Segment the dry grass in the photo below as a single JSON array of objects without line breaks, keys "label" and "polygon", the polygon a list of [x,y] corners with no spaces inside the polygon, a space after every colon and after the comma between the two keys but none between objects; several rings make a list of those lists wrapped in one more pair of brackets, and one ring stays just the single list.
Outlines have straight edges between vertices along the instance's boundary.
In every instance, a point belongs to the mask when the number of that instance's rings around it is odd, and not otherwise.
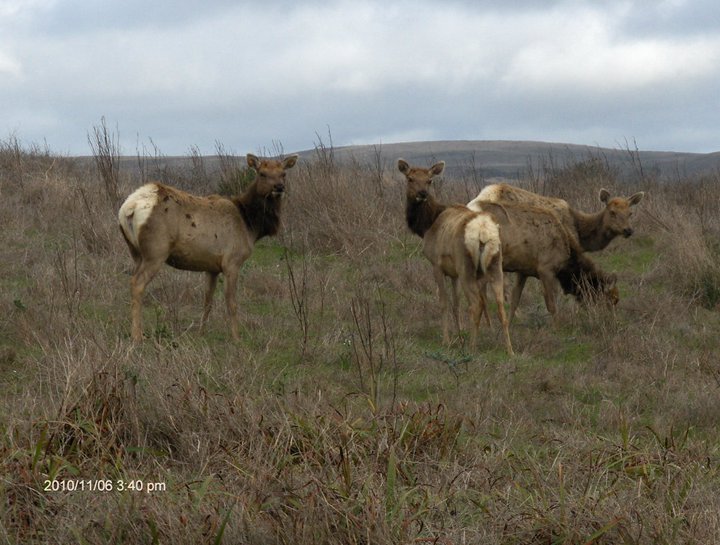
[{"label": "dry grass", "polygon": [[[403,182],[388,164],[335,164],[330,150],[320,148],[316,159],[299,166],[289,179],[284,231],[278,238],[262,241],[244,268],[240,288],[244,339],[235,345],[229,339],[222,305],[218,305],[205,336],[196,333],[204,285],[200,275],[164,269],[146,292],[146,343],[134,349],[129,339],[129,256],[116,227],[114,204],[100,175],[87,163],[9,141],[0,146],[0,215],[3,219],[0,298],[0,540],[9,543],[111,543],[368,544],[372,543],[601,544],[712,543],[720,541],[720,459],[717,417],[720,406],[720,362],[717,355],[720,293],[720,188],[717,177],[666,182],[651,179],[623,181],[601,160],[531,174],[524,182],[529,188],[548,180],[554,191],[584,209],[595,209],[600,186],[626,194],[641,188],[649,193],[637,211],[635,237],[615,242],[596,258],[620,277],[622,300],[615,312],[600,308],[579,309],[564,297],[558,324],[550,325],[536,282],[530,282],[520,315],[511,329],[518,356],[509,360],[496,344],[497,330],[483,330],[478,355],[465,354],[461,338],[450,349],[441,347],[437,303],[429,267],[418,251],[420,242],[404,226]],[[195,155],[183,186],[227,185],[232,173],[209,174]],[[437,188],[442,199],[464,202],[474,195],[474,182],[447,180]],[[140,180],[119,171],[119,194],[126,195]],[[74,483],[96,486],[110,481],[114,490],[66,490]],[[65,485],[66,491],[45,491],[47,480]],[[119,482],[141,484],[144,490],[118,490]]]}]

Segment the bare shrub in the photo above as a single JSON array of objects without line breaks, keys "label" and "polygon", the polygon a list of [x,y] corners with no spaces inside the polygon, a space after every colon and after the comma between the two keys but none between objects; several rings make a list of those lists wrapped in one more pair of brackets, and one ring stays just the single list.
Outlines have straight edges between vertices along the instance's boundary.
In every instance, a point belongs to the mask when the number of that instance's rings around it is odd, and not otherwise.
[{"label": "bare shrub", "polygon": [[388,366],[393,375],[391,405],[395,404],[397,393],[398,367],[397,352],[395,337],[387,313],[385,302],[379,296],[375,302],[371,302],[367,296],[355,296],[350,303],[350,310],[353,325],[350,336],[350,343],[353,363],[358,375],[360,390],[367,395],[373,407],[379,409],[381,401],[381,395]]},{"label": "bare shrub", "polygon": [[388,240],[397,237],[398,225],[402,221],[400,184],[388,183],[386,197],[380,200],[373,189],[377,184],[367,171],[341,166],[332,169],[327,163],[313,161],[300,164],[294,179],[287,205],[286,236],[289,240],[307,241],[310,249],[322,253],[335,253],[351,256],[369,255],[386,245]]},{"label": "bare shrub", "polygon": [[667,203],[662,213],[662,222],[672,228],[661,231],[658,235],[663,254],[660,268],[656,273],[679,295],[693,303],[698,303],[707,308],[716,308],[720,303],[720,240],[711,223],[698,220],[698,209],[693,206],[680,206]]},{"label": "bare shrub", "polygon": [[216,152],[219,165],[219,172],[218,193],[225,196],[241,194],[255,179],[255,171],[248,168],[238,156],[226,150],[225,146],[220,142],[216,142]]},{"label": "bare shrub", "polygon": [[27,180],[35,178],[49,179],[54,173],[67,173],[67,168],[73,161],[59,157],[51,153],[47,146],[41,147],[38,143],[24,144],[14,133],[4,140],[0,140],[0,193],[4,184],[22,188]]},{"label": "bare shrub", "polygon": [[88,142],[91,148],[95,164],[102,181],[106,196],[112,208],[115,209],[120,203],[121,197],[119,193],[120,159],[119,130],[111,131],[108,127],[105,119],[103,116],[99,126],[94,126],[92,134],[88,136]]},{"label": "bare shrub", "polygon": [[300,331],[301,344],[299,361],[304,362],[311,360],[318,347],[319,340],[322,335],[320,328],[324,319],[325,311],[327,284],[326,276],[320,271],[311,269],[310,252],[305,250],[296,258],[286,248],[283,255],[287,276],[287,281],[290,303]]},{"label": "bare shrub", "polygon": [[193,187],[204,188],[211,186],[211,178],[206,166],[205,159],[200,150],[197,146],[191,146],[189,153],[189,157],[191,164],[189,175],[191,180],[191,184]]}]

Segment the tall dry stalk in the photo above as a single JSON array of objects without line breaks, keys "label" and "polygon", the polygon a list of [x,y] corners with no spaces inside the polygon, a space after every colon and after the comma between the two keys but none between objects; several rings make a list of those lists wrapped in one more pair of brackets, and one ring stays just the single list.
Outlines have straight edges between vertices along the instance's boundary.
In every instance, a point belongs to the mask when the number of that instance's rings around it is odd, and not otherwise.
[{"label": "tall dry stalk", "polygon": [[356,369],[361,390],[369,397],[375,410],[379,410],[381,398],[383,380],[388,366],[393,374],[391,405],[395,403],[397,392],[398,362],[395,336],[391,327],[385,302],[380,298],[373,304],[366,296],[356,296],[350,300],[350,310],[353,326],[351,333],[352,358]]},{"label": "tall dry stalk", "polygon": [[108,128],[105,117],[102,118],[99,126],[94,126],[92,133],[88,135],[88,142],[91,148],[96,167],[101,178],[107,199],[113,208],[117,208],[120,203],[119,183],[120,161],[120,155],[119,132],[117,128],[113,131]]},{"label": "tall dry stalk", "polygon": [[310,300],[308,284],[308,267],[305,253],[302,254],[300,266],[299,277],[296,273],[296,269],[286,248],[283,256],[287,271],[287,278],[293,312],[299,325],[301,333],[301,348],[300,361],[304,362],[307,354],[310,334]]}]

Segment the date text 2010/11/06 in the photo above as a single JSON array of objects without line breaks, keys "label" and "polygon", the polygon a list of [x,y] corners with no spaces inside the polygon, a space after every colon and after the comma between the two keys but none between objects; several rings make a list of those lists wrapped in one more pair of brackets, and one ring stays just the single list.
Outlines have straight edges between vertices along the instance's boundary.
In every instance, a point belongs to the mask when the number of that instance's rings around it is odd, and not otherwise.
[{"label": "date text 2010/11/06", "polygon": [[166,491],[166,483],[162,482],[148,482],[138,479],[133,480],[91,479],[69,479],[65,480],[49,479],[45,479],[43,490],[47,492],[109,492],[114,491],[121,492],[126,491],[152,493]]}]

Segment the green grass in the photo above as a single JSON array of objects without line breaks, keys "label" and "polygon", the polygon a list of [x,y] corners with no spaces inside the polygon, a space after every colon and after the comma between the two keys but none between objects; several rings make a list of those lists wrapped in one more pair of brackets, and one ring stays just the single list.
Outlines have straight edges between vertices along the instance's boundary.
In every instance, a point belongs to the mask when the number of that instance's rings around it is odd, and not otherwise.
[{"label": "green grass", "polygon": [[384,260],[389,263],[401,263],[409,259],[425,259],[422,253],[422,246],[418,238],[405,236],[391,241],[384,256]]},{"label": "green grass", "polygon": [[[608,251],[598,254],[593,254],[593,256],[604,269],[620,273],[631,273],[636,275],[648,272],[660,256],[660,254],[655,246],[655,241],[649,236],[636,235],[626,240],[614,242],[612,248]],[[618,248],[622,244],[622,251]]]},{"label": "green grass", "polygon": [[277,239],[271,238],[267,238],[260,241],[254,248],[251,256],[245,264],[245,267],[263,269],[275,266],[280,266],[284,268],[284,260],[287,253],[293,258],[297,258],[296,254],[281,244]]}]

